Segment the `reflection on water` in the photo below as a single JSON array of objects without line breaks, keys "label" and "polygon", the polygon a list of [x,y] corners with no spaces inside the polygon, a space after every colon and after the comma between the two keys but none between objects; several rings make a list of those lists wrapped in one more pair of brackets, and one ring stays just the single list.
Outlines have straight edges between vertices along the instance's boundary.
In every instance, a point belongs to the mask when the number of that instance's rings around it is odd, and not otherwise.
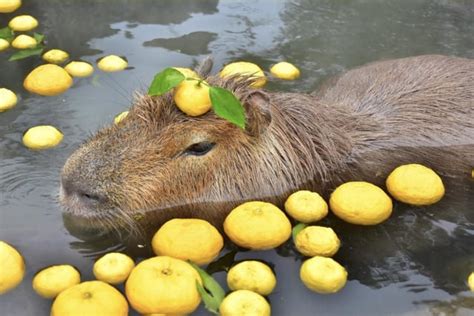
[{"label": "reflection on water", "polygon": [[[152,254],[146,240],[119,239],[116,235],[99,236],[95,233],[74,230],[74,225],[63,220],[56,202],[59,170],[68,156],[87,136],[130,105],[132,94],[136,89],[143,90],[156,72],[170,65],[189,66],[207,54],[212,54],[217,68],[227,62],[238,59],[254,61],[267,69],[274,62],[285,59],[302,67],[302,79],[292,82],[270,81],[268,89],[304,92],[311,91],[330,75],[369,61],[429,53],[474,57],[474,2],[467,0],[336,1],[324,0],[273,1],[269,0],[243,1],[184,1],[120,0],[114,1],[28,0],[18,13],[31,13],[42,23],[39,30],[47,35],[48,46],[65,49],[73,56],[94,63],[97,58],[110,53],[126,56],[132,68],[120,73],[108,74],[97,71],[93,77],[76,80],[74,87],[62,96],[45,98],[25,93],[21,84],[25,74],[41,62],[35,58],[13,63],[5,62],[10,53],[0,52],[0,85],[18,92],[21,100],[16,108],[0,115],[0,239],[10,242],[24,254],[27,264],[27,274],[24,282],[14,291],[0,298],[1,315],[48,315],[50,302],[35,295],[30,286],[32,275],[42,267],[59,263],[71,263],[79,268],[84,280],[93,278],[91,269],[94,258],[106,251],[123,250],[138,259]],[[299,280],[298,273],[302,258],[290,242],[275,250],[262,252],[242,251],[229,246],[220,260],[208,268],[225,285],[225,270],[234,262],[250,258],[266,261],[274,268],[278,278],[277,290],[269,297],[275,315],[413,315],[468,315],[473,308],[473,296],[466,292],[465,279],[474,266],[474,194],[473,181],[458,186],[461,191],[433,207],[413,208],[397,204],[391,220],[377,227],[356,227],[329,216],[323,223],[334,228],[344,244],[335,258],[348,269],[350,281],[340,294],[329,296],[317,295],[306,290]],[[33,153],[20,144],[22,134],[28,127],[39,124],[53,124],[64,132],[65,140],[57,149]],[[0,16],[0,26],[4,26],[12,15]]]}]

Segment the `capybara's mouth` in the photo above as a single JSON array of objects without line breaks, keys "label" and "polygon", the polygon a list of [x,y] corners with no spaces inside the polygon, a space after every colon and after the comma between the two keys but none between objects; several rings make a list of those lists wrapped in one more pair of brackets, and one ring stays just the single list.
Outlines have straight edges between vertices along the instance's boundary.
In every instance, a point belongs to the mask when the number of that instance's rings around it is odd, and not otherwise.
[{"label": "capybara's mouth", "polygon": [[59,199],[63,212],[63,221],[66,228],[71,234],[81,239],[94,239],[102,237],[109,234],[114,233],[123,238],[132,234],[140,234],[140,232],[137,221],[129,214],[115,206],[103,208],[99,204],[86,202],[76,194],[68,194],[61,184]]}]

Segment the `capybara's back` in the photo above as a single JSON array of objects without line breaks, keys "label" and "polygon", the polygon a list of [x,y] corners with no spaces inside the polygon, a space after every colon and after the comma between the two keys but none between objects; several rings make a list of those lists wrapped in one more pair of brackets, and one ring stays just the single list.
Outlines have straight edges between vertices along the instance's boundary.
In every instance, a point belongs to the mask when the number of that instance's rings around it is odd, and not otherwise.
[{"label": "capybara's back", "polygon": [[356,116],[363,117],[367,124],[353,130],[355,145],[349,157],[350,171],[355,178],[363,178],[380,183],[390,170],[403,163],[421,163],[432,167],[446,177],[462,177],[469,179],[474,163],[474,61],[469,59],[432,55],[376,62],[357,68],[331,80],[314,94],[323,104],[337,104],[345,107]]}]

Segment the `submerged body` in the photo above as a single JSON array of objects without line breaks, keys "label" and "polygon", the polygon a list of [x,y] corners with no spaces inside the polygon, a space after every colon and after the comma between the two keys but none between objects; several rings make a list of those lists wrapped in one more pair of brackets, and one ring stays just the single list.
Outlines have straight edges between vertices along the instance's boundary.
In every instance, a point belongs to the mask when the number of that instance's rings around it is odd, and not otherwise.
[{"label": "submerged body", "polygon": [[62,172],[61,200],[66,212],[85,225],[105,229],[134,224],[140,219],[149,224],[158,225],[172,217],[199,217],[220,225],[226,216],[236,205],[248,200],[263,200],[281,205],[292,192],[303,189],[327,193],[342,181],[363,180],[380,184],[396,166],[408,163],[419,163],[431,167],[446,178],[453,177],[457,181],[467,183],[474,165],[474,61],[469,59],[428,55],[373,63],[350,71],[331,80],[313,94],[291,93],[274,93],[252,88],[242,80],[209,77],[201,70],[208,83],[233,90],[245,106],[248,124],[245,131],[217,117],[211,112],[199,117],[189,117],[178,110],[170,94],[160,97],[140,96],[121,124],[103,129],[70,157]]}]

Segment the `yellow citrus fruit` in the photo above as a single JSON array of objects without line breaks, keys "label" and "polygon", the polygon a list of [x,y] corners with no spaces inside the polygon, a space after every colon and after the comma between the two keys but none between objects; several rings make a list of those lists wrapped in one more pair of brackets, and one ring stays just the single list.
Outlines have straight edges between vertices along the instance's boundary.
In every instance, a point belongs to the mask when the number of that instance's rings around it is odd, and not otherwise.
[{"label": "yellow citrus fruit", "polygon": [[19,252],[14,248],[8,244],[0,240],[0,295],[4,294],[17,286],[23,279],[25,272],[25,264],[23,259]]},{"label": "yellow citrus fruit", "polygon": [[21,0],[0,0],[0,13],[10,13],[18,9],[21,5]]},{"label": "yellow citrus fruit", "polygon": [[50,316],[62,316],[103,315],[125,316],[128,315],[128,305],[126,300],[120,292],[112,286],[102,281],[88,281],[73,286],[60,293],[53,302]]},{"label": "yellow citrus fruit", "polygon": [[280,79],[288,80],[292,80],[296,79],[300,76],[300,72],[299,69],[292,64],[287,62],[279,62],[271,67],[270,71],[272,75]]},{"label": "yellow citrus fruit", "polygon": [[231,293],[225,297],[221,304],[219,308],[220,316],[271,316],[271,308],[269,304],[264,297],[257,293],[251,291],[245,290],[238,290]]},{"label": "yellow citrus fruit", "polygon": [[45,298],[53,298],[66,289],[71,287],[80,283],[80,274],[73,266],[69,265],[56,265],[44,269],[37,273],[33,279],[32,286],[36,293],[41,296]]},{"label": "yellow citrus fruit", "polygon": [[53,96],[58,95],[64,92],[72,86],[73,82],[71,77],[62,67],[52,64],[47,64],[39,66],[29,73],[25,79],[23,84],[26,90],[33,93],[46,96]]},{"label": "yellow citrus fruit", "polygon": [[10,20],[9,24],[8,25],[12,30],[17,31],[28,31],[32,30],[38,26],[38,21],[33,17],[29,15],[19,15],[21,16],[17,16]]},{"label": "yellow citrus fruit", "polygon": [[103,256],[94,263],[93,269],[93,273],[96,278],[101,281],[112,284],[118,284],[124,282],[128,277],[132,270],[135,266],[134,262],[131,258],[124,254],[120,253],[110,253]]},{"label": "yellow citrus fruit", "polygon": [[284,243],[291,236],[291,223],[282,211],[277,207],[270,203],[255,201],[242,204],[231,211],[224,221],[224,230],[228,237],[237,245],[245,248],[262,250],[276,247]]},{"label": "yellow citrus fruit", "polygon": [[302,254],[309,257],[318,256],[332,257],[338,250],[340,246],[340,241],[338,237],[332,228],[319,226],[307,226],[297,234],[295,240],[295,245],[298,251]]},{"label": "yellow citrus fruit", "polygon": [[190,116],[199,116],[204,114],[211,109],[211,101],[209,95],[209,87],[204,83],[199,83],[196,81],[183,81],[175,88],[174,95],[174,100],[179,109],[185,113]]},{"label": "yellow citrus fruit", "polygon": [[227,284],[231,290],[249,290],[265,296],[270,294],[276,286],[277,280],[272,270],[262,262],[250,260],[239,263],[231,268],[228,272],[227,277]]},{"label": "yellow citrus fruit", "polygon": [[93,66],[86,62],[78,61],[72,61],[66,65],[64,69],[72,76],[75,77],[87,77],[91,75],[94,71],[94,70]]},{"label": "yellow citrus fruit", "polygon": [[348,182],[339,186],[332,194],[329,202],[331,210],[340,218],[352,224],[367,225],[376,225],[386,220],[392,214],[392,202],[389,196],[383,190],[376,186],[367,182]]},{"label": "yellow citrus fruit", "polygon": [[28,35],[25,35],[24,34],[17,36],[12,42],[12,47],[16,48],[17,49],[26,49],[36,47],[38,43],[37,42],[34,38]]},{"label": "yellow citrus fruit", "polygon": [[50,63],[56,64],[60,64],[64,62],[69,58],[69,54],[66,52],[62,50],[56,49],[52,49],[43,54],[42,59]]},{"label": "yellow citrus fruit", "polygon": [[230,77],[239,75],[251,77],[249,78],[253,81],[250,87],[258,88],[263,87],[266,83],[266,77],[262,69],[257,65],[253,63],[240,61],[241,62],[234,62],[227,65],[223,68],[219,74],[221,78]]},{"label": "yellow citrus fruit", "polygon": [[442,180],[433,170],[424,166],[417,164],[406,164],[398,167],[390,173],[386,181],[387,191],[397,200],[408,204],[421,206],[422,205],[428,205],[436,203],[444,196],[445,190]]},{"label": "yellow citrus fruit", "polygon": [[468,285],[470,289],[470,290],[474,292],[474,272],[473,272],[469,275],[468,280]]},{"label": "yellow citrus fruit", "polygon": [[31,149],[38,150],[51,148],[57,146],[61,142],[63,138],[63,134],[59,130],[52,126],[46,125],[36,126],[29,129],[23,136],[23,144],[27,147]]},{"label": "yellow citrus fruit", "polygon": [[172,67],[176,70],[177,70],[187,78],[194,78],[199,79],[199,75],[193,70],[189,68],[176,67]]},{"label": "yellow citrus fruit", "polygon": [[216,228],[206,221],[199,219],[172,219],[164,224],[155,234],[152,240],[152,246],[153,250],[156,255],[163,255],[184,260],[190,260],[199,265],[203,265],[209,263],[218,256],[223,246],[223,238]]},{"label": "yellow citrus fruit", "polygon": [[109,72],[115,72],[124,70],[128,65],[128,62],[122,58],[118,56],[114,55],[109,55],[99,60],[101,61],[98,62],[98,66],[102,71]]},{"label": "yellow citrus fruit", "polygon": [[328,212],[328,206],[324,199],[317,193],[305,190],[301,190],[294,193],[289,196],[285,203],[285,209],[288,215],[300,222],[305,223],[315,222],[320,220],[326,216]]},{"label": "yellow citrus fruit", "polygon": [[158,256],[140,262],[132,271],[126,283],[126,295],[132,307],[141,313],[146,314],[160,313],[165,314],[181,313],[186,314],[193,312],[199,305],[201,299],[196,287],[196,281],[201,283],[200,277],[197,271],[188,263],[184,261],[166,256]]},{"label": "yellow citrus fruit", "polygon": [[16,105],[18,100],[16,94],[10,90],[5,88],[0,88],[0,112],[3,112],[12,108]]},{"label": "yellow citrus fruit", "polygon": [[0,38],[0,52],[7,49],[10,45],[10,43],[6,40],[2,38]]},{"label": "yellow citrus fruit", "polygon": [[302,281],[310,290],[323,294],[336,293],[345,286],[347,279],[347,272],[345,268],[331,258],[319,256],[316,256],[305,261],[301,267],[300,272],[300,277]]},{"label": "yellow citrus fruit", "polygon": [[117,124],[121,122],[129,113],[129,111],[126,111],[122,112],[116,116],[115,115],[114,122],[116,124]]}]

